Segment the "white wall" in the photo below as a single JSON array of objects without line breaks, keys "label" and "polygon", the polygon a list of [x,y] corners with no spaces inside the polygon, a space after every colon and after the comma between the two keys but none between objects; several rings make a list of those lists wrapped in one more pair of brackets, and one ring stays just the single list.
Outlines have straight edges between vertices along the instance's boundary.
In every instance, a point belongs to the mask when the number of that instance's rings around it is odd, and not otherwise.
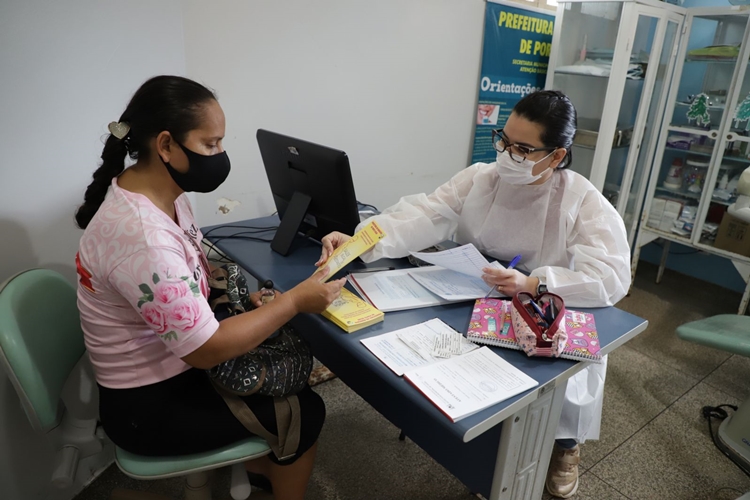
[{"label": "white wall", "polygon": [[[234,166],[227,182],[214,193],[197,196],[197,214],[201,225],[226,222],[270,214],[275,210],[255,138],[257,128],[264,128],[342,149],[349,154],[358,200],[384,208],[406,194],[431,191],[468,164],[480,64],[485,1],[481,0],[356,0],[212,1],[209,7],[201,0],[185,0],[187,74],[215,89],[227,117],[225,146]],[[225,197],[242,203],[227,215],[217,214],[217,200]]]},{"label": "white wall", "polygon": [[[73,213],[97,164],[107,123],[118,118],[133,92],[148,77],[162,73],[185,74],[185,64],[182,10],[179,0],[152,2],[145,0],[118,2],[83,0],[56,2],[41,0],[0,0],[0,236],[0,282],[20,269],[41,266],[61,271],[72,282],[75,278],[73,262],[81,232],[75,227]],[[53,453],[44,438],[34,434],[5,375],[0,372],[0,496],[5,500],[68,499],[108,457],[99,456],[80,464],[77,487],[68,491],[49,490]],[[96,400],[85,404],[77,401],[78,383],[73,379],[65,398],[74,411],[89,417],[96,414]]]}]

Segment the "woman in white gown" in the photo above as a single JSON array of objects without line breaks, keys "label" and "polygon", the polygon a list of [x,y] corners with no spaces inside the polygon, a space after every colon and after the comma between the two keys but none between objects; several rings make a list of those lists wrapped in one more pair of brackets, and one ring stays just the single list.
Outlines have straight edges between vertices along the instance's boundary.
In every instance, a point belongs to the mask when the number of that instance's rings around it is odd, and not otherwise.
[{"label": "woman in white gown", "polygon": [[[498,155],[495,163],[477,163],[463,170],[432,193],[407,196],[374,218],[388,236],[362,257],[367,263],[384,257],[399,258],[452,238],[460,244],[473,243],[481,252],[507,262],[520,253],[522,258],[518,268],[529,272],[529,276],[516,270],[485,269],[484,280],[509,297],[520,291],[538,293],[547,290],[561,296],[569,307],[597,307],[613,305],[625,296],[631,283],[630,251],[623,222],[619,214],[586,178],[568,169],[572,161],[571,147],[576,130],[576,111],[569,99],[558,91],[540,91],[527,96],[516,105],[504,128],[493,132],[493,142]],[[607,358],[603,364],[593,364],[569,380],[546,485],[552,496],[567,498],[575,494],[578,486],[579,444],[599,436]],[[320,264],[324,263],[332,251],[350,237],[340,233],[332,233],[324,238]]]}]

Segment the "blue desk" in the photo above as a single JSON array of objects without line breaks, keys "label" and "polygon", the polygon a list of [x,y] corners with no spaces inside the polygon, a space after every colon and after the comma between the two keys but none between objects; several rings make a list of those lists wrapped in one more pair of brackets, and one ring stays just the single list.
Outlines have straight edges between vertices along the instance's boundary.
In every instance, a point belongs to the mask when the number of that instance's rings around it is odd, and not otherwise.
[{"label": "blue desk", "polygon": [[[453,423],[406,381],[397,376],[366,349],[359,340],[419,323],[437,317],[459,331],[467,331],[473,303],[466,303],[387,313],[384,322],[348,335],[321,316],[304,314],[295,318],[292,323],[311,344],[316,357],[328,367],[346,384],[472,490],[490,499],[538,499],[542,497],[543,485],[559,419],[567,380],[587,364],[562,359],[530,358],[523,352],[498,348],[492,349],[500,356],[538,381],[540,386],[457,422]],[[226,237],[248,230],[215,226],[202,228],[208,239],[259,281],[271,279],[280,291],[288,290],[312,274],[320,254],[320,244],[298,237],[291,255],[284,257],[272,251],[268,243]],[[647,328],[647,321],[615,308],[587,309],[595,315],[602,351],[607,354]],[[234,223],[238,226],[271,227],[278,225],[278,218],[273,216]],[[388,266],[407,267],[406,259],[377,261],[370,267]],[[270,231],[252,236],[270,239],[274,233]],[[367,267],[359,263],[351,263],[347,271]]]}]

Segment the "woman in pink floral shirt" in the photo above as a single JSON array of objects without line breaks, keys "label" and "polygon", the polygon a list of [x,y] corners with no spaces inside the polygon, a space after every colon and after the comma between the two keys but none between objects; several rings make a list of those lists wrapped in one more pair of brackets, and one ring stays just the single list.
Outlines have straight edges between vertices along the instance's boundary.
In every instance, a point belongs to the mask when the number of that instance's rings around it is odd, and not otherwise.
[{"label": "woman in pink floral shirt", "polygon": [[[321,284],[317,274],[261,308],[217,322],[207,302],[209,264],[199,245],[202,238],[185,192],[209,192],[217,188],[229,175],[230,163],[221,143],[225,133],[224,115],[212,92],[196,82],[181,77],[163,76],[146,81],[133,97],[117,123],[113,122],[102,155],[102,162],[85,194],[85,201],[76,214],[77,223],[84,230],[76,260],[79,275],[78,302],[85,340],[99,385],[101,421],[109,437],[122,448],[143,455],[169,455],[199,453],[245,439],[249,434],[210,385],[204,370],[251,350],[299,312],[320,313],[339,295],[344,280]],[[281,462],[272,455],[247,463],[248,470],[268,476],[278,499],[302,499],[313,466],[316,444],[326,413],[322,399],[308,387],[299,394],[302,420],[300,445],[296,457]],[[273,398],[255,395],[243,398],[267,429],[276,432]],[[135,163],[125,170],[125,157],[129,156]],[[259,296],[253,296],[252,301],[260,306]]]}]

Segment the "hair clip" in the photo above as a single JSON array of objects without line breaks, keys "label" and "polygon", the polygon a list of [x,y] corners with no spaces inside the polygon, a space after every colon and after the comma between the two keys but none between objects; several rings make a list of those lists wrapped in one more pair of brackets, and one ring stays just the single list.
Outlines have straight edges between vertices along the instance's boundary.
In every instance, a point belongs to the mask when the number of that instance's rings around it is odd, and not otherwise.
[{"label": "hair clip", "polygon": [[113,122],[109,122],[108,129],[112,135],[121,140],[127,136],[130,130],[129,124],[124,122]]}]

